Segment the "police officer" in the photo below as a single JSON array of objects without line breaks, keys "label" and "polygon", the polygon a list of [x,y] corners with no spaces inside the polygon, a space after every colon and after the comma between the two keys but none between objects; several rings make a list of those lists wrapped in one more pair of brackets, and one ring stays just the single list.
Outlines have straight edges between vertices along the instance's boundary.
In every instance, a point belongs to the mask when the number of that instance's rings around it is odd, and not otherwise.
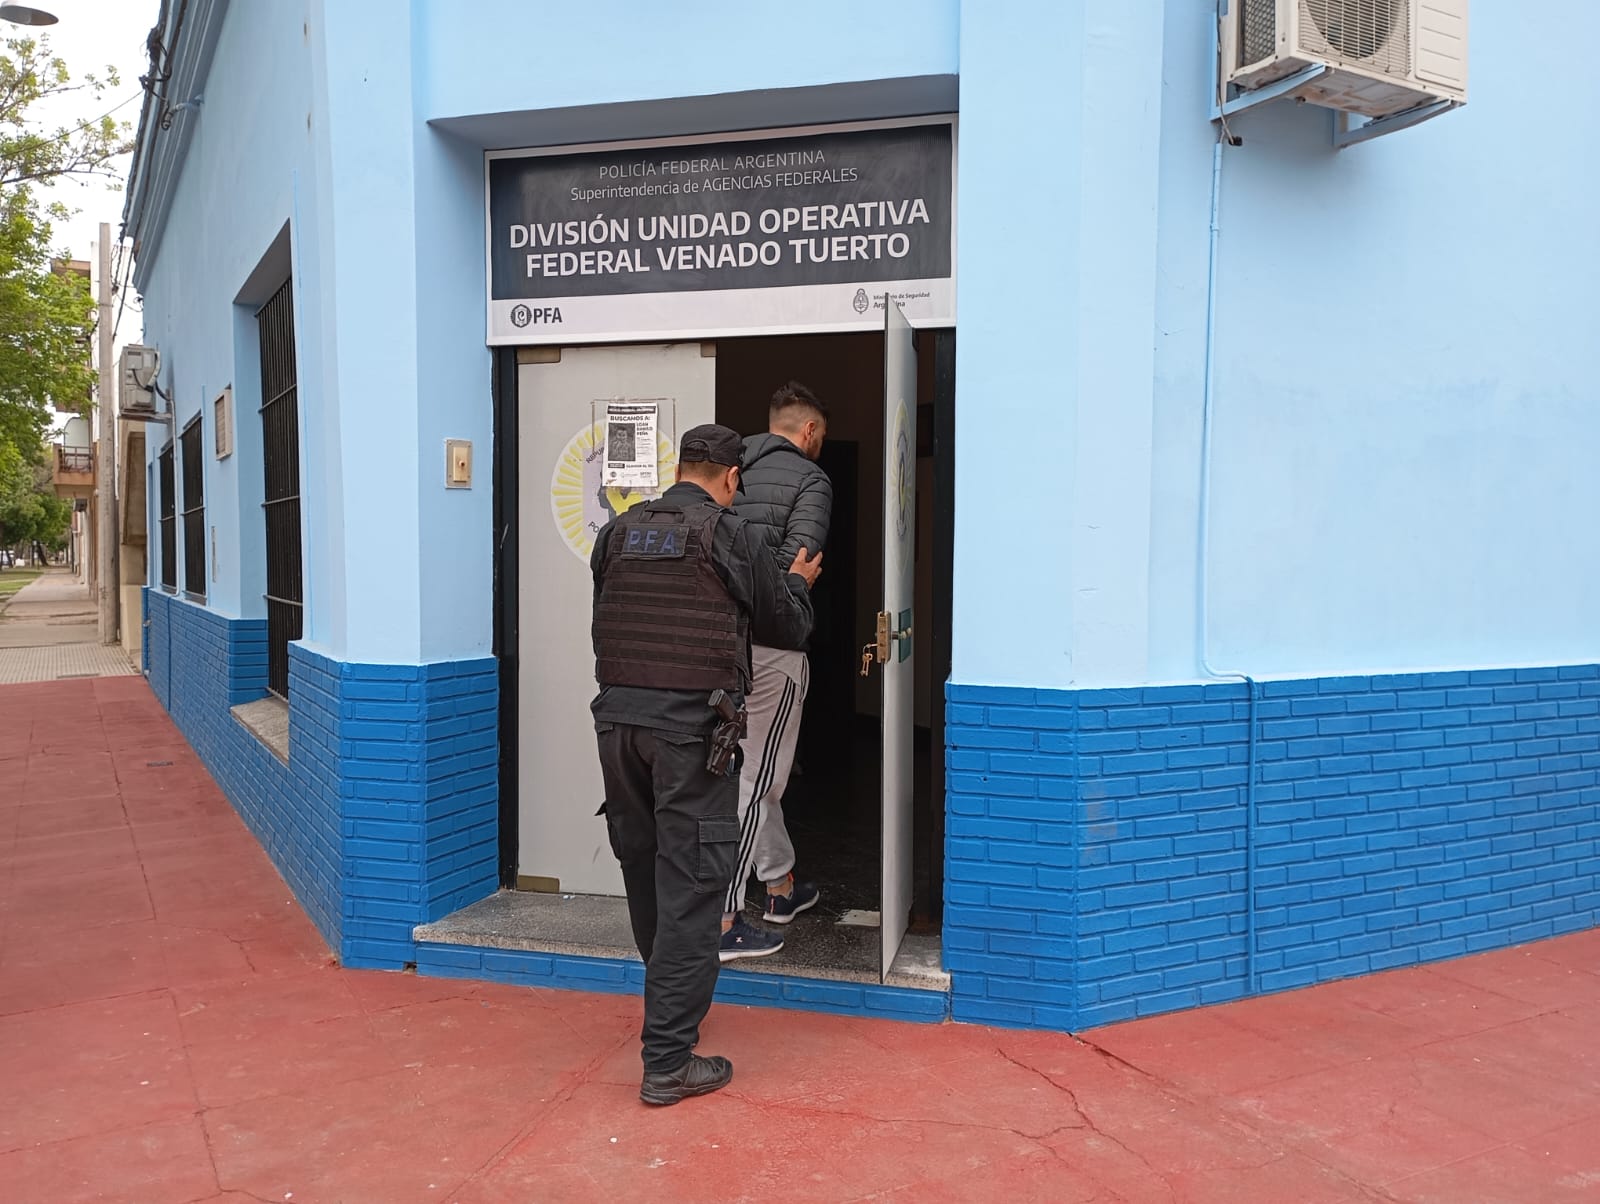
[{"label": "police officer", "polygon": [[634,938],[645,967],[642,1101],[663,1105],[717,1090],[733,1077],[729,1059],[692,1054],[718,977],[720,909],[737,853],[738,768],[717,775],[707,770],[708,738],[718,719],[708,700],[713,690],[725,690],[739,707],[751,681],[751,639],[790,648],[806,640],[813,620],[808,590],[820,571],[821,554],[799,549],[787,574],[781,573],[763,542],[728,508],[737,490],[742,444],[735,431],[705,424],[687,431],[680,444],[677,482],[658,499],[627,510],[599,533],[590,563],[595,585],[593,636],[599,692],[592,705],[605,790],[604,813],[611,845],[622,867]]}]

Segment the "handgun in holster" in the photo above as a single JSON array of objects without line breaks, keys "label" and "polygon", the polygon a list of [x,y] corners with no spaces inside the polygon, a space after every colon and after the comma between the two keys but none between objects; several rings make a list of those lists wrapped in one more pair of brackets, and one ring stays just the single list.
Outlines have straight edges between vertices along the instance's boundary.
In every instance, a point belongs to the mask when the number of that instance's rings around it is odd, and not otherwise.
[{"label": "handgun in holster", "polygon": [[714,775],[737,775],[742,766],[741,742],[747,728],[747,714],[743,707],[736,707],[730,696],[723,689],[716,689],[710,696],[708,703],[720,719],[711,735],[706,765],[707,770]]}]

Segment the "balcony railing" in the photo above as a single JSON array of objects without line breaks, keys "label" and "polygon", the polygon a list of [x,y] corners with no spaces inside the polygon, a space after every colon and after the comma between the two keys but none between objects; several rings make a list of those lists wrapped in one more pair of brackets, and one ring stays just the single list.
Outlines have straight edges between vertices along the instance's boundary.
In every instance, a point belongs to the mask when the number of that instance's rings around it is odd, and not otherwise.
[{"label": "balcony railing", "polygon": [[55,470],[57,474],[93,474],[95,468],[93,450],[86,448],[65,446],[57,443],[54,447],[55,455]]},{"label": "balcony railing", "polygon": [[52,484],[57,497],[85,498],[93,491],[95,483],[95,456],[93,448],[55,444],[53,449]]}]

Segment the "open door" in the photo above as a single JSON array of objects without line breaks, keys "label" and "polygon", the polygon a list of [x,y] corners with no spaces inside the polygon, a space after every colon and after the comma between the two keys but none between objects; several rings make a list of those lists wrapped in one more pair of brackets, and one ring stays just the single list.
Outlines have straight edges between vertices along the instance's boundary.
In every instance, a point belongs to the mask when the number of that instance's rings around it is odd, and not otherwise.
[{"label": "open door", "polygon": [[883,601],[877,621],[876,648],[883,675],[882,736],[882,862],[880,915],[881,977],[886,979],[906,931],[912,904],[913,882],[914,680],[913,667],[916,501],[916,356],[911,329],[896,301],[886,296],[884,412],[885,416]]}]

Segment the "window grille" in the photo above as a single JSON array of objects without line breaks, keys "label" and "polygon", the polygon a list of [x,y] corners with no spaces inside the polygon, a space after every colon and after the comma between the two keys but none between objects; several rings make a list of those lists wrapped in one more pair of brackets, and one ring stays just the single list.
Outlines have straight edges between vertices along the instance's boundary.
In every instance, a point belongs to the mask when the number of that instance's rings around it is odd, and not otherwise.
[{"label": "window grille", "polygon": [[201,441],[201,419],[197,416],[184,429],[180,437],[182,484],[182,517],[184,556],[184,592],[191,597],[202,601],[206,594],[206,569],[204,483]]},{"label": "window grille", "polygon": [[161,588],[170,593],[175,593],[177,581],[177,550],[174,454],[173,444],[169,443],[159,455],[160,553]]},{"label": "window grille", "polygon": [[273,693],[288,699],[288,645],[301,637],[303,630],[303,595],[298,422],[292,282],[286,282],[257,313],[263,402],[260,411],[262,421],[268,636],[268,687]]}]

